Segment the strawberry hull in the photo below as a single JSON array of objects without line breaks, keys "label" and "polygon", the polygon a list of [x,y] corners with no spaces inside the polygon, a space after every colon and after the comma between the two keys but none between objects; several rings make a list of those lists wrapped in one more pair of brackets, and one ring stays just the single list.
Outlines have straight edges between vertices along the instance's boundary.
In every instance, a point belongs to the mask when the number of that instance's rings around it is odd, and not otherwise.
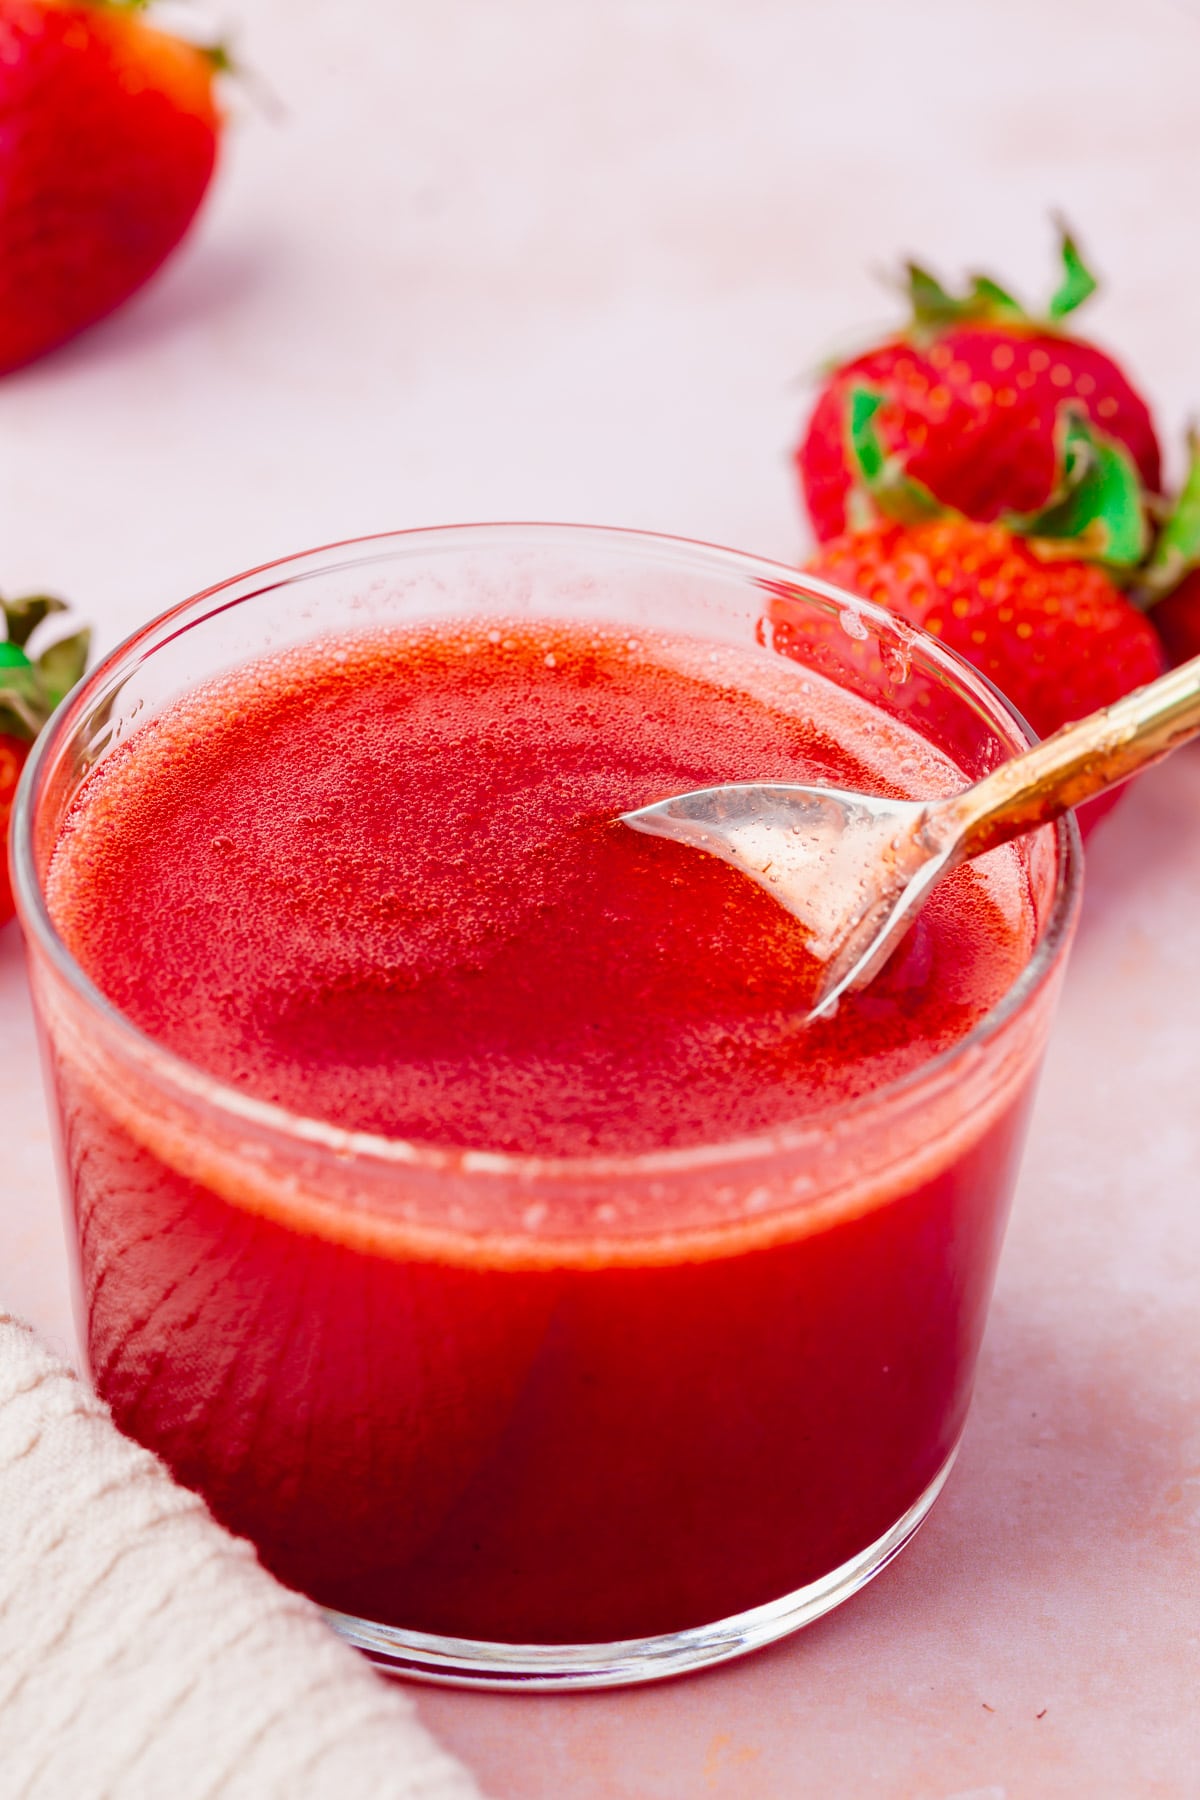
[{"label": "strawberry hull", "polygon": [[[975,272],[957,296],[921,265],[908,263],[904,281],[912,314],[906,327],[829,375],[794,454],[800,488],[816,537],[823,542],[882,517],[912,518],[910,490],[904,512],[878,484],[877,458],[911,485],[926,510],[932,505],[982,523],[1038,519],[1037,531],[1053,537],[1074,537],[1082,525],[1075,509],[1060,505],[1080,470],[1069,439],[1080,426],[1090,439],[1085,460],[1114,459],[1140,506],[1141,491],[1159,494],[1162,457],[1149,407],[1110,356],[1074,334],[1067,322],[1098,286],[1068,228],[1059,221],[1059,283],[1042,312],[1032,312],[990,276]],[[855,394],[874,396],[877,454],[864,463],[855,420]],[[1123,567],[1137,560],[1138,551],[1108,540],[1088,552]]]},{"label": "strawberry hull", "polygon": [[885,397],[879,430],[886,449],[945,506],[981,523],[1036,512],[1049,502],[1060,474],[1057,435],[1061,408],[1072,405],[1129,452],[1148,491],[1156,494],[1161,488],[1160,451],[1148,407],[1107,354],[1083,341],[1029,331],[960,328],[929,347],[903,342],[886,345],[848,364],[820,394],[794,458],[809,518],[819,541],[834,538],[860,520],[850,518],[857,477],[850,449],[847,421],[850,391],[863,383]]}]

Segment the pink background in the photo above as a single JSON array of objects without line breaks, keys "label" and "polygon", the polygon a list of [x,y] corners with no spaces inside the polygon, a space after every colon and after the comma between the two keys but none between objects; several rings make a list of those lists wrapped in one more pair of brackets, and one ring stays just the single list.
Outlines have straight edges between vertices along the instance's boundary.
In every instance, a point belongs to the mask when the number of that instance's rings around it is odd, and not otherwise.
[{"label": "pink background", "polygon": [[[162,279],[122,315],[61,355],[0,385],[4,588],[49,587],[73,596],[106,647],[152,612],[241,567],[355,532],[484,517],[574,518],[682,532],[793,560],[804,548],[786,461],[809,371],[826,351],[892,316],[872,270],[913,249],[950,270],[983,263],[1037,299],[1051,284],[1048,208],[1064,207],[1111,278],[1088,328],[1121,348],[1161,411],[1177,472],[1181,420],[1200,406],[1200,243],[1190,222],[1200,144],[1200,10],[1165,0],[915,0],[837,7],[814,0],[616,0],[593,8],[543,0],[452,0],[402,7],[390,0],[240,0],[241,48],[287,109],[271,123],[235,93],[226,169],[200,230]],[[1200,1792],[1200,1029],[1200,751],[1145,778],[1094,843],[1083,922],[1034,1125],[965,1445],[949,1488],[914,1546],[863,1597],[787,1644],[704,1677],[641,1692],[549,1700],[423,1691],[422,1712],[500,1800],[827,1800],[1035,1800],[1058,1795],[1186,1800]],[[0,933],[0,1289],[53,1340],[70,1343],[62,1235],[16,935]]]}]

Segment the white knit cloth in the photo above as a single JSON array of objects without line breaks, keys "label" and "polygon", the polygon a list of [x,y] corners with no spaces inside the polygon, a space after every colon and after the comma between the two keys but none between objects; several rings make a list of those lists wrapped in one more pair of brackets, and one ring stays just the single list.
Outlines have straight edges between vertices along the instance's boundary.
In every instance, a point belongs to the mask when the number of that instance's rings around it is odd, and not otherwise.
[{"label": "white knit cloth", "polygon": [[157,1459],[118,1434],[101,1403],[21,1325],[0,1311],[0,1795],[6,1800],[368,1800],[482,1800],[474,1780],[424,1731],[405,1692],[378,1676],[326,1628],[313,1605],[277,1584],[258,1564],[251,1548],[218,1528],[199,1499],[175,1485]]}]

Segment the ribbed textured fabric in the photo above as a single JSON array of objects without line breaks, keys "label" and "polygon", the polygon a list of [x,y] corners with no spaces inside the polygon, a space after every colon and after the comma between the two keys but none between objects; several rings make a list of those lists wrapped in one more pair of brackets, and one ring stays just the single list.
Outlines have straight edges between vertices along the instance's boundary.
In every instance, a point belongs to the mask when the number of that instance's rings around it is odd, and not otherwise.
[{"label": "ribbed textured fabric", "polygon": [[177,1486],[157,1459],[118,1434],[101,1403],[20,1324],[0,1310],[0,1795],[9,1800],[361,1800],[483,1800],[474,1780],[421,1727],[409,1696],[374,1673],[327,1629],[313,1605],[280,1586],[257,1563],[252,1548],[217,1527],[198,1498]]}]

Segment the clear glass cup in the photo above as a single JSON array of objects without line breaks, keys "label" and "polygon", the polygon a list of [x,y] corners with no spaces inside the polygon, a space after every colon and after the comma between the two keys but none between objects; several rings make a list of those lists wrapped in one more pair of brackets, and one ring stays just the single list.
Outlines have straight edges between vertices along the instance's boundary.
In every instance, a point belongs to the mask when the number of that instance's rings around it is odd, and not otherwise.
[{"label": "clear glass cup", "polygon": [[616,621],[771,649],[912,721],[974,779],[1030,740],[1022,721],[984,679],[938,644],[874,607],[780,566],[700,544],[602,529],[509,525],[418,531],[334,546],[244,575],[167,612],[110,655],[63,706],[31,757],[14,814],[14,863],[75,1255],[80,1330],[94,1382],[124,1429],[156,1451],[286,1581],[314,1595],[341,1633],[387,1669],[470,1685],[547,1688],[629,1683],[691,1670],[767,1643],[835,1607],[880,1570],[916,1530],[946,1480],[961,1434],[1029,1104],[1077,909],[1081,853],[1070,821],[1024,840],[1018,851],[1036,927],[1029,960],[1001,1002],[964,1040],[897,1083],[759,1138],[635,1156],[559,1159],[449,1151],[342,1130],[248,1097],[150,1041],[95,990],[54,930],[42,884],[66,811],[86,772],[171,701],[217,673],[328,632],[482,613]]}]

